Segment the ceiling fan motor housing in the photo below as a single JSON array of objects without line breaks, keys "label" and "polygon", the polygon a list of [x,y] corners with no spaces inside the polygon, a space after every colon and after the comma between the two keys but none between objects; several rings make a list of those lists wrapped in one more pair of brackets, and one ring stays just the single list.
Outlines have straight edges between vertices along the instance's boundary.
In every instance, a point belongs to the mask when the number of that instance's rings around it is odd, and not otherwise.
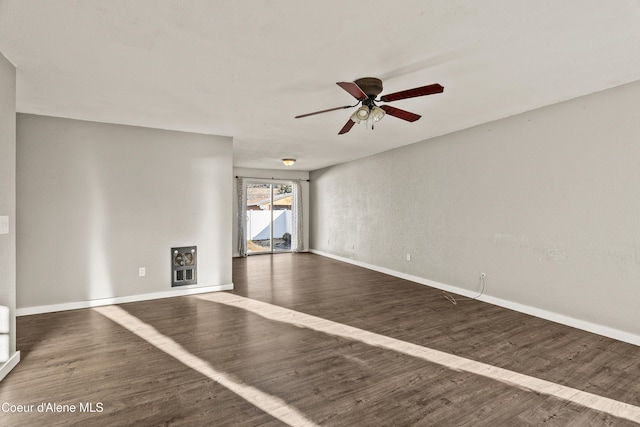
[{"label": "ceiling fan motor housing", "polygon": [[353,82],[361,88],[363,92],[371,98],[374,98],[381,93],[383,89],[382,82],[380,79],[371,77],[365,77],[356,80]]}]

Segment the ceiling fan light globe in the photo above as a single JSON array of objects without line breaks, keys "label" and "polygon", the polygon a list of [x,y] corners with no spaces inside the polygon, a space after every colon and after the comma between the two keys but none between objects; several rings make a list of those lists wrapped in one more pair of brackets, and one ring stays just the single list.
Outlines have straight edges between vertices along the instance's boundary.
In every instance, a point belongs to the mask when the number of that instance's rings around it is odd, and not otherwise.
[{"label": "ceiling fan light globe", "polygon": [[354,114],[360,122],[368,119],[369,117],[370,111],[368,107],[366,106],[361,106]]},{"label": "ceiling fan light globe", "polygon": [[371,111],[371,117],[372,115],[374,121],[377,122],[381,120],[385,115],[386,113],[382,108],[375,106],[374,106]]}]

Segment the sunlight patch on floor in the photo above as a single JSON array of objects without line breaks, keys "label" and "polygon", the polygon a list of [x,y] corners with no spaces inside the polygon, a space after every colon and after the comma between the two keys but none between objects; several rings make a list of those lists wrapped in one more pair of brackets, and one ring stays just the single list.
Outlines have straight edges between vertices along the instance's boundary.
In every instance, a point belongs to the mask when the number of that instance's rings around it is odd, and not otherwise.
[{"label": "sunlight patch on floor", "polygon": [[292,426],[317,426],[314,422],[310,421],[301,413],[281,399],[248,385],[228,374],[217,370],[206,361],[192,354],[179,344],[118,306],[112,305],[94,308],[98,312],[146,341],[155,347],[178,360],[182,363],[223,386],[270,415]]},{"label": "sunlight patch on floor", "polygon": [[219,292],[195,296],[197,298],[212,302],[219,303],[249,311],[267,319],[286,323],[341,337],[412,356],[456,370],[471,373],[502,382],[523,389],[563,399],[591,409],[636,422],[640,422],[640,407],[551,382],[462,357],[342,324],[289,309],[228,293]]}]

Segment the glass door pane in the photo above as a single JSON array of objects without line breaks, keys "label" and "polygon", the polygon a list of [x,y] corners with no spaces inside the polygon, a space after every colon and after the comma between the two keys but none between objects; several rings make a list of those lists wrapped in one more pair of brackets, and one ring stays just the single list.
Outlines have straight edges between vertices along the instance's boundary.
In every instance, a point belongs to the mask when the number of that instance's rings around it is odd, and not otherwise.
[{"label": "glass door pane", "polygon": [[272,252],[272,227],[271,208],[272,184],[251,183],[247,183],[247,252],[250,253]]},{"label": "glass door pane", "polygon": [[291,251],[292,225],[292,185],[285,183],[247,183],[247,253],[249,254]]},{"label": "glass door pane", "polygon": [[273,251],[291,251],[292,221],[292,186],[289,184],[273,184],[273,207],[272,212],[273,220],[272,224],[273,236]]}]

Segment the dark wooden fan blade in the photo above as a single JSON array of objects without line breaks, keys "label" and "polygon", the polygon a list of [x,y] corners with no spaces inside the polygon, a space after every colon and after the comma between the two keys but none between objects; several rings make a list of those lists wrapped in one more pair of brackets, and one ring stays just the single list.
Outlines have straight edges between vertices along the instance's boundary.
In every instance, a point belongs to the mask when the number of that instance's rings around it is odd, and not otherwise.
[{"label": "dark wooden fan blade", "polygon": [[337,82],[337,86],[338,85],[350,94],[355,98],[361,101],[368,98],[368,96],[356,83],[352,82]]},{"label": "dark wooden fan blade", "polygon": [[410,89],[381,96],[380,100],[384,102],[389,102],[404,99],[434,94],[441,93],[444,91],[444,87],[439,84],[432,84],[426,86]]},{"label": "dark wooden fan blade", "polygon": [[355,123],[353,120],[349,119],[349,120],[339,132],[338,135],[343,134],[349,132],[351,129],[355,124]]},{"label": "dark wooden fan blade", "polygon": [[388,114],[395,117],[411,122],[413,122],[421,118],[421,116],[404,110],[402,110],[388,105],[384,105],[380,107]]},{"label": "dark wooden fan blade", "polygon": [[352,106],[341,106],[343,107],[338,107],[314,112],[296,116],[293,118],[301,118],[318,114],[324,113],[341,109],[344,109],[354,107]]}]

